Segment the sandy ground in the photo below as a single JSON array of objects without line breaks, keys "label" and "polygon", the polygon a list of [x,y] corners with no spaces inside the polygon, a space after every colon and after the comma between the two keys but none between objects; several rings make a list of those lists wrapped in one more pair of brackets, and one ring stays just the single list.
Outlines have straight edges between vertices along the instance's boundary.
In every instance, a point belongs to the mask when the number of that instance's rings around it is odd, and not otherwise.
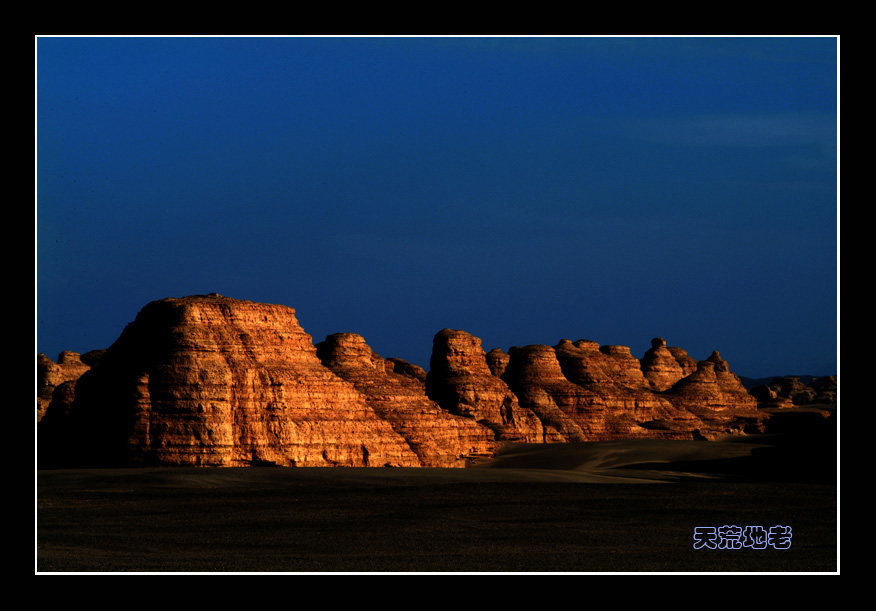
[{"label": "sandy ground", "polygon": [[[467,469],[309,468],[64,470],[36,471],[36,572],[463,572],[572,572],[837,572],[839,567],[835,429],[818,421],[817,427],[713,442],[640,440],[547,445],[512,444],[504,447],[493,459],[479,461]],[[786,549],[694,549],[694,528],[726,526],[791,526],[791,545]]]}]

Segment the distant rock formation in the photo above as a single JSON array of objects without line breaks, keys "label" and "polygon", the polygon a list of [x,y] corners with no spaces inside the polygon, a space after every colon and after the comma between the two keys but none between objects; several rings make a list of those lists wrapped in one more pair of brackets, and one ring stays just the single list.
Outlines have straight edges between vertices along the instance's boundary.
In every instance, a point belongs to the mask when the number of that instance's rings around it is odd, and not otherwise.
[{"label": "distant rock formation", "polygon": [[715,362],[715,352],[709,360],[700,361],[696,371],[678,382],[664,394],[673,404],[692,413],[701,419],[705,426],[700,432],[706,439],[729,434],[742,434],[751,430],[763,430],[763,423],[767,416],[757,410],[756,400],[748,394],[737,379],[727,370],[722,370],[723,365]]},{"label": "distant rock formation", "polygon": [[73,395],[73,387],[80,376],[98,361],[103,351],[93,351],[83,355],[70,351],[62,351],[59,356],[57,363],[44,354],[40,353],[37,358],[37,422],[41,421],[53,400],[57,405],[54,410],[69,410]]},{"label": "distant rock formation", "polygon": [[765,416],[717,352],[698,364],[680,348],[670,348],[658,337],[640,362],[625,346],[602,346],[587,340],[483,351],[480,339],[464,331],[445,329],[435,334],[429,372],[399,358],[382,358],[356,333],[337,333],[315,345],[289,307],[238,300],[214,294],[156,301],[147,305],[108,350],[81,356],[63,352],[57,364],[43,354],[38,357],[39,456],[43,465],[340,466],[403,466],[460,467],[473,458],[491,454],[502,441],[563,442],[634,438],[706,439],[762,429]]},{"label": "distant rock formation", "polygon": [[837,376],[827,376],[811,379],[807,382],[802,377],[794,376],[773,378],[769,384],[759,385],[752,389],[751,393],[756,399],[760,408],[791,408],[801,406],[829,406],[837,403]]}]

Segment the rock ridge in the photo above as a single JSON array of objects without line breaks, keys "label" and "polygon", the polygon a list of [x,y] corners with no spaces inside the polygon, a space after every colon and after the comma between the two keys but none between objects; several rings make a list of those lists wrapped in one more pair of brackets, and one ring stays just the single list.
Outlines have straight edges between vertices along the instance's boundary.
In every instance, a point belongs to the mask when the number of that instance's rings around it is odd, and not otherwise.
[{"label": "rock ridge", "polygon": [[810,380],[805,380],[799,376],[774,377],[768,384],[762,384],[754,387],[751,392],[761,408],[773,408],[782,409],[817,405],[828,406],[837,404],[837,376],[831,376],[817,377]]},{"label": "rock ridge", "polygon": [[398,357],[382,358],[357,333],[335,333],[317,344],[299,325],[294,308],[242,300],[212,294],[158,300],[147,304],[108,349],[85,354],[62,353],[57,363],[41,353],[37,359],[38,458],[43,467],[99,465],[463,467],[474,459],[492,454],[501,442],[554,443],[639,438],[705,439],[762,430],[766,416],[717,351],[701,362],[657,337],[640,361],[627,346],[601,345],[590,340],[561,340],[555,345],[516,346],[484,352],[481,339],[463,330],[444,329],[435,334],[429,372]]}]

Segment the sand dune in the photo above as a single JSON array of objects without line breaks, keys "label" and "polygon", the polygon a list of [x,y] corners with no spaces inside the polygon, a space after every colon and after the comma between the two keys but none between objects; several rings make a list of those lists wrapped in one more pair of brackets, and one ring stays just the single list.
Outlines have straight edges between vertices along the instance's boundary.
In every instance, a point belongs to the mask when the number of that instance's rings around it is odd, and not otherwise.
[{"label": "sand dune", "polygon": [[493,458],[480,461],[471,466],[476,469],[505,469],[517,472],[522,471],[533,477],[539,475],[546,479],[565,477],[596,483],[651,483],[675,481],[687,477],[709,478],[726,475],[726,460],[749,458],[753,450],[764,447],[762,443],[752,443],[749,438],[734,438],[727,441],[707,443],[699,441],[663,440],[628,440],[559,444],[505,444]]}]

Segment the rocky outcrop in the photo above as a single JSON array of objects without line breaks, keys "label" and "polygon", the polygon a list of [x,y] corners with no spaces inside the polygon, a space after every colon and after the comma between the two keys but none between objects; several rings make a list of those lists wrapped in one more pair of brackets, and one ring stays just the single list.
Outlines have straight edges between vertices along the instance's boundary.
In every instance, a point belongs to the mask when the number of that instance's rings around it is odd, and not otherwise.
[{"label": "rocky outcrop", "polygon": [[72,389],[68,388],[62,389],[58,396],[54,397],[56,389],[62,385],[71,386],[84,373],[90,369],[100,358],[103,351],[93,351],[83,355],[70,351],[62,351],[57,363],[43,353],[39,354],[37,358],[37,422],[41,421],[53,400],[58,405],[53,409],[68,412],[72,401]]},{"label": "rocky outcrop", "polygon": [[838,380],[837,376],[823,376],[825,377],[815,378],[809,385],[816,390],[816,394],[813,401],[816,404],[836,404],[838,401]]},{"label": "rocky outcrop", "polygon": [[697,432],[704,437],[712,439],[729,435],[756,432],[763,432],[767,415],[757,410],[756,401],[746,392],[737,378],[735,385],[728,371],[723,371],[714,354],[708,360],[700,361],[696,371],[673,385],[664,395],[668,399],[677,407],[687,410],[702,420],[704,426]]},{"label": "rocky outcrop", "polygon": [[756,399],[750,395],[737,375],[731,372],[728,363],[723,359],[718,351],[713,351],[706,361],[714,363],[714,370],[717,382],[725,401],[733,406],[734,409],[746,411],[750,411],[756,409],[757,405]]},{"label": "rocky outcrop", "polygon": [[426,381],[427,394],[435,402],[450,413],[472,419],[491,429],[499,440],[538,441],[543,437],[540,422],[531,411],[522,406],[507,384],[493,374],[488,364],[480,339],[464,331],[445,329],[435,334],[429,372]]},{"label": "rocky outcrop", "polygon": [[801,377],[797,376],[775,377],[769,384],[756,386],[751,392],[761,408],[783,409],[804,406],[831,406],[837,403],[837,376],[826,376],[818,378],[812,378],[808,383]]},{"label": "rocky outcrop", "polygon": [[684,370],[670,350],[666,347],[666,341],[662,338],[653,338],[651,347],[641,360],[641,367],[645,377],[654,391],[661,392],[670,388],[685,376]]},{"label": "rocky outcrop", "polygon": [[497,440],[491,429],[475,421],[474,417],[465,417],[453,414],[443,409],[426,395],[425,373],[421,368],[399,359],[383,359],[368,346],[362,336],[352,333],[339,333],[328,336],[325,341],[317,345],[317,353],[323,364],[340,377],[350,382],[379,417],[389,423],[394,431],[405,440],[417,456],[420,465],[428,467],[462,467],[471,456],[491,455],[497,446]]},{"label": "rocky outcrop", "polygon": [[640,361],[632,354],[629,347],[617,345],[606,345],[599,348],[600,352],[607,357],[605,368],[615,383],[621,386],[631,388],[640,388],[651,390],[650,384],[644,376]]},{"label": "rocky outcrop", "polygon": [[85,464],[160,464],[226,466],[271,465],[294,466],[420,466],[416,454],[390,424],[379,418],[352,384],[336,376],[320,362],[310,336],[300,328],[292,308],[230,299],[214,294],[153,302],[146,306],[96,365],[79,379],[70,427],[81,447],[92,451],[80,458]]},{"label": "rocky outcrop", "polygon": [[[63,352],[57,364],[44,355],[38,355],[39,456],[53,466],[87,465],[322,466],[464,466],[469,459],[491,453],[502,441],[569,442],[631,438],[706,439],[762,429],[764,415],[718,352],[697,363],[683,350],[656,338],[641,361],[625,346],[603,346],[588,340],[483,351],[480,339],[464,331],[445,329],[435,335],[429,371],[399,358],[382,358],[356,333],[337,333],[315,346],[289,307],[236,300],[214,294],[156,301],[147,305],[108,350],[81,355]],[[804,396],[795,384],[783,383],[793,396]],[[830,396],[830,379],[822,385],[821,396]]]},{"label": "rocky outcrop", "polygon": [[615,346],[603,352],[595,342],[580,340],[573,343],[564,339],[554,348],[564,376],[571,382],[599,396],[606,407],[606,414],[602,416],[603,435],[605,439],[652,437],[690,439],[703,424],[696,416],[682,408],[678,408],[665,398],[651,391],[640,369],[636,367],[637,361],[626,348]]},{"label": "rocky outcrop", "polygon": [[757,401],[759,408],[764,409],[770,408],[773,409],[787,409],[797,407],[791,397],[780,394],[780,390],[771,384],[758,386],[751,390],[751,394]]},{"label": "rocky outcrop", "polygon": [[425,384],[427,373],[423,368],[399,358],[390,357],[386,359],[386,366],[388,371],[414,378]]},{"label": "rocky outcrop", "polygon": [[640,437],[690,439],[702,424],[698,418],[652,392],[644,378],[636,360],[626,347],[612,346],[603,351],[595,342],[584,340],[575,341],[563,340],[556,346],[538,345],[511,348],[509,364],[503,376],[523,406],[535,413],[544,425],[544,442],[569,442],[636,438]]},{"label": "rocky outcrop", "polygon": [[507,353],[500,348],[495,348],[486,353],[486,358],[489,369],[494,376],[501,378],[508,364],[510,357]]},{"label": "rocky outcrop", "polygon": [[685,377],[696,371],[697,367],[697,360],[690,356],[684,348],[676,347],[666,347],[678,363],[682,370],[683,377]]},{"label": "rocky outcrop", "polygon": [[597,438],[601,435],[600,416],[606,409],[600,397],[570,382],[563,374],[553,348],[545,345],[530,345],[523,347],[512,347],[509,351],[509,363],[504,376],[522,406],[536,414],[543,427],[541,442],[575,442]]}]

